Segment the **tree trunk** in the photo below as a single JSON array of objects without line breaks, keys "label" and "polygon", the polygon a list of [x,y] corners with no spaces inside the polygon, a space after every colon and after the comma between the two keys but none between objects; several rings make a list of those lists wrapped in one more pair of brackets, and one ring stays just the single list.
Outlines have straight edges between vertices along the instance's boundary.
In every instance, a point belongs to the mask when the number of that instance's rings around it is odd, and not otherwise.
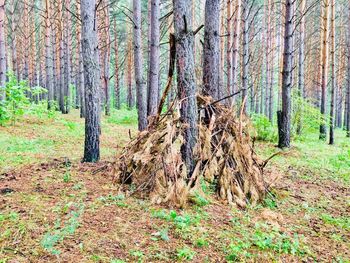
[{"label": "tree trunk", "polygon": [[50,4],[49,0],[45,0],[46,7],[45,28],[45,40],[46,60],[46,87],[48,91],[48,110],[52,109],[53,95],[53,63],[52,54],[51,45],[52,47],[51,40],[52,38],[51,33],[50,12]]},{"label": "tree trunk", "polygon": [[[138,121],[138,127],[140,131],[147,129],[147,100],[146,102],[147,97],[146,88],[143,75],[143,65],[142,46],[142,42],[141,19],[141,1],[137,0],[133,0],[134,38],[134,64],[136,87],[137,99]],[[131,87],[129,87],[129,94],[131,91]],[[129,95],[130,99],[132,94]]]},{"label": "tree trunk", "polygon": [[233,27],[233,37],[232,58],[232,91],[233,93],[237,91],[238,91],[237,84],[238,68],[239,50],[241,23],[241,8],[242,4],[241,0],[236,0],[235,6],[235,15]]},{"label": "tree trunk", "polygon": [[226,60],[226,64],[227,84],[227,94],[232,94],[232,46],[231,42],[232,38],[231,30],[232,18],[232,11],[231,13],[232,7],[232,0],[227,0],[227,12],[226,16],[227,20],[227,40],[226,53],[227,51]]},{"label": "tree trunk", "polygon": [[[299,51],[298,72],[298,88],[299,96],[304,99],[305,97],[305,44],[305,10],[306,0],[302,0],[301,3],[300,7],[301,9],[300,13],[301,17],[300,22],[299,28],[300,26],[300,40]],[[303,117],[300,113],[297,125],[297,134],[301,136],[302,130],[302,117]]]},{"label": "tree trunk", "polygon": [[181,121],[189,126],[184,130],[184,142],[181,148],[182,157],[186,166],[188,179],[192,175],[196,161],[194,158],[194,149],[197,141],[198,133],[197,121],[198,119],[198,113],[196,97],[196,91],[193,48],[194,42],[194,37],[192,29],[192,24],[191,11],[192,1],[188,0],[173,0],[174,30],[175,28],[176,48],[177,72],[177,85],[180,102],[181,100],[180,109]]},{"label": "tree trunk", "polygon": [[203,59],[204,57],[203,70],[203,93],[206,95],[212,96],[215,100],[219,99],[219,76],[220,54],[220,38],[219,34],[220,30],[220,0],[206,0],[205,11],[205,21],[204,42]]},{"label": "tree trunk", "polygon": [[115,59],[114,78],[114,84],[115,90],[114,88],[115,102],[115,107],[116,109],[120,109],[120,93],[119,76],[119,72],[118,57],[119,59],[118,52],[118,42],[117,33],[116,18],[114,21],[114,38],[115,36],[114,45]]},{"label": "tree trunk", "polygon": [[331,91],[331,99],[330,120],[330,133],[329,144],[332,145],[334,144],[334,128],[335,108],[335,104],[336,84],[336,79],[335,58],[335,0],[331,0],[331,52],[331,70],[332,68],[331,77],[331,86],[332,84]]},{"label": "tree trunk", "polygon": [[322,43],[321,66],[321,103],[320,108],[323,119],[324,118],[321,122],[320,127],[320,134],[319,138],[322,140],[325,140],[327,135],[326,130],[326,115],[327,93],[328,71],[328,52],[329,44],[328,46],[329,16],[329,0],[324,0],[323,12],[322,19]]},{"label": "tree trunk", "polygon": [[291,85],[292,63],[292,52],[293,18],[294,17],[292,4],[293,0],[286,0],[285,11],[285,23],[284,42],[284,46],[282,78],[282,110],[278,112],[278,124],[279,140],[278,144],[279,148],[289,148],[290,146],[291,115]]},{"label": "tree trunk", "polygon": [[160,0],[151,0],[151,26],[150,53],[149,76],[149,81],[148,106],[148,116],[154,115],[157,113],[158,105],[159,74],[160,56],[160,49],[159,45],[160,37],[160,21],[159,23],[160,15]]},{"label": "tree trunk", "polygon": [[103,61],[102,60],[103,66],[103,82],[105,94],[105,115],[110,116],[110,111],[111,107],[110,103],[110,92],[109,83],[110,75],[109,77],[110,65],[110,29],[109,10],[108,1],[105,1],[106,6],[103,11],[104,13],[104,33],[105,41],[103,53],[102,55]]},{"label": "tree trunk", "polygon": [[[5,25],[5,2],[4,0],[0,0],[0,87],[4,87],[6,80],[6,65],[5,36],[4,23]],[[0,101],[4,100],[5,98],[5,92],[1,91],[0,92]]]},{"label": "tree trunk", "polygon": [[[67,24],[66,23],[65,34],[65,85],[65,94],[66,98],[65,103],[65,112],[67,115],[70,111],[71,103],[71,91],[70,87],[71,83],[71,31],[70,14],[68,10],[65,10],[65,17]],[[69,0],[65,0],[65,7],[69,9],[70,11],[70,2]]]},{"label": "tree trunk", "polygon": [[243,33],[242,31],[243,37],[243,51],[242,72],[242,101],[243,113],[247,115],[247,102],[248,86],[248,82],[249,60],[249,16],[249,8],[248,4],[249,0],[244,0],[243,9],[243,15],[242,19],[243,23]]},{"label": "tree trunk", "polygon": [[[347,94],[346,98],[347,102],[346,106],[347,105],[345,113],[346,115],[346,123],[347,137],[350,137],[350,56],[348,53],[347,77]],[[348,33],[350,36],[350,1],[348,1],[349,5],[348,14],[349,18],[348,23]],[[350,39],[348,36],[347,40],[347,44],[348,52],[350,51]]]},{"label": "tree trunk", "polygon": [[99,75],[98,71],[99,63],[96,53],[98,50],[97,29],[95,21],[96,17],[96,4],[95,0],[81,0],[82,35],[82,45],[84,69],[85,96],[86,102],[85,134],[85,140],[84,155],[83,162],[97,162],[100,158],[100,106]]}]

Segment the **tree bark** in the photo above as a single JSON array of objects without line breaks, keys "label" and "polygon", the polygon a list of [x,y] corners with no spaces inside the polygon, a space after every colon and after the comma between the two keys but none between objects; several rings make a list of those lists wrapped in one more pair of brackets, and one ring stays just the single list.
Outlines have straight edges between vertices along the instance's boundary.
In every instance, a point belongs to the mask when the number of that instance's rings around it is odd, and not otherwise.
[{"label": "tree bark", "polygon": [[[300,15],[301,15],[299,28],[300,26],[300,40],[299,51],[298,72],[298,92],[300,97],[304,99],[305,97],[305,44],[305,10],[306,0],[301,0],[301,2],[300,9],[301,7]],[[300,135],[302,134],[302,115],[300,115],[298,120],[297,127],[297,134]]]},{"label": "tree bark", "polygon": [[227,83],[227,94],[232,94],[232,41],[231,43],[232,37],[231,31],[232,17],[232,0],[227,0],[226,5],[227,11],[226,15],[227,23],[227,40],[226,53],[227,51],[226,60],[226,65]]},{"label": "tree bark", "polygon": [[336,84],[335,53],[335,0],[331,0],[331,52],[331,82],[331,86],[332,84],[331,91],[331,99],[330,120],[330,131],[329,144],[332,145],[334,144],[334,129],[335,109],[335,100],[336,88]]},{"label": "tree bark", "polygon": [[196,91],[193,48],[194,42],[194,37],[192,29],[192,22],[191,13],[192,1],[188,0],[173,0],[174,30],[175,28],[177,70],[177,85],[180,102],[180,109],[181,121],[189,126],[184,130],[184,142],[181,148],[182,157],[186,166],[188,178],[192,175],[196,161],[194,158],[194,149],[197,143],[198,131],[197,123],[198,117],[198,113],[196,97]]},{"label": "tree bark", "polygon": [[285,21],[284,44],[283,62],[282,79],[282,107],[281,111],[278,111],[278,124],[279,140],[278,144],[279,148],[289,148],[290,146],[291,115],[291,85],[292,63],[292,52],[293,18],[294,17],[292,3],[295,0],[286,0],[285,5]]},{"label": "tree bark", "polygon": [[118,49],[117,27],[116,22],[116,18],[114,21],[114,38],[115,36],[114,45],[115,62],[114,75],[114,87],[115,103],[115,107],[116,109],[120,109],[120,94],[119,75],[119,69],[118,60],[119,56]]},{"label": "tree bark", "polygon": [[[4,23],[5,25],[5,2],[6,1],[2,0],[0,2],[0,87],[4,87],[5,86],[6,78],[6,65],[5,36]],[[4,100],[5,98],[5,93],[4,91],[0,91],[0,101]]]},{"label": "tree bark", "polygon": [[220,0],[206,0],[205,11],[205,29],[204,33],[203,68],[203,94],[213,97],[215,101],[219,99],[219,77],[220,55],[220,38],[219,34],[220,28]]},{"label": "tree bark", "polygon": [[248,4],[249,0],[244,0],[243,9],[242,22],[243,20],[243,30],[242,34],[243,38],[243,43],[242,48],[243,46],[242,77],[242,101],[243,113],[247,115],[247,105],[248,83],[249,61],[249,20],[248,22],[249,16],[249,8]]},{"label": "tree bark", "polygon": [[[133,3],[134,40],[134,65],[136,85],[137,100],[138,120],[138,127],[140,131],[147,129],[147,100],[146,102],[147,97],[146,88],[143,75],[143,65],[142,46],[142,42],[141,19],[141,1],[137,0],[134,0]],[[129,93],[131,90],[129,87]]]},{"label": "tree bark", "polygon": [[99,85],[99,75],[98,71],[99,63],[97,54],[98,50],[97,29],[95,21],[96,17],[96,4],[95,0],[81,0],[82,35],[82,45],[84,69],[85,96],[86,102],[85,134],[85,140],[84,155],[83,162],[97,162],[100,158],[100,93],[98,83]]},{"label": "tree bark", "polygon": [[[346,99],[347,101],[345,114],[346,116],[346,123],[347,137],[350,137],[350,55],[348,55],[347,75],[347,92]],[[348,23],[348,33],[350,36],[350,1],[348,1],[349,5],[348,10],[348,14],[349,18]],[[350,51],[350,39],[348,36],[347,40],[347,44],[348,52]]]},{"label": "tree bark", "polygon": [[320,129],[320,134],[319,138],[322,140],[325,140],[327,135],[326,126],[326,115],[327,93],[328,71],[328,51],[329,47],[328,43],[329,27],[329,0],[324,0],[323,12],[322,19],[322,39],[321,70],[321,103],[320,107],[321,115],[325,119],[321,120]]},{"label": "tree bark", "polygon": [[241,8],[242,4],[241,0],[236,0],[235,9],[235,15],[233,27],[233,37],[232,58],[232,93],[236,92],[238,90],[237,87],[238,66],[239,52],[239,45],[241,25]]},{"label": "tree bark", "polygon": [[160,37],[160,24],[159,20],[160,16],[160,0],[151,0],[151,26],[150,53],[149,76],[149,81],[148,106],[148,116],[154,115],[157,113],[158,105],[159,74],[160,56],[160,49],[159,45]]},{"label": "tree bark", "polygon": [[46,87],[48,91],[48,110],[52,109],[53,95],[53,63],[51,46],[52,46],[51,40],[52,38],[51,33],[50,12],[50,4],[49,0],[45,0],[46,9],[45,26],[45,42],[46,58],[45,56],[46,62]]}]

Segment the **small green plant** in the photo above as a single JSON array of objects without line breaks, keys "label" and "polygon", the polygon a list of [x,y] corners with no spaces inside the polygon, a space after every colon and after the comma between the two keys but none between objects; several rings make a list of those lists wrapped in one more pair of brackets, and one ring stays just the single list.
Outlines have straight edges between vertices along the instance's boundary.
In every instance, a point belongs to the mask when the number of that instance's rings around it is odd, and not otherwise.
[{"label": "small green plant", "polygon": [[180,215],[174,210],[170,210],[168,214],[165,210],[156,210],[152,212],[152,216],[158,218],[163,219],[167,221],[173,222],[176,228],[180,229],[184,229],[189,227],[193,225],[198,225],[201,219],[201,215],[197,214],[193,215],[184,213]]},{"label": "small green plant", "polygon": [[194,242],[196,247],[200,248],[204,247],[208,247],[209,245],[208,240],[207,242],[206,238],[202,237],[200,238],[199,238]]},{"label": "small green plant", "polygon": [[70,182],[71,180],[71,175],[70,171],[66,171],[63,177],[63,181],[66,183]]},{"label": "small green plant", "polygon": [[170,239],[168,235],[168,228],[163,228],[165,229],[161,229],[156,233],[152,235],[155,236],[151,238],[152,240],[157,241],[159,238],[164,241],[169,241]]},{"label": "small green plant", "polygon": [[142,262],[142,260],[144,256],[143,252],[138,250],[131,250],[130,253],[130,255],[136,259],[137,259],[138,262]]},{"label": "small green plant", "polygon": [[10,121],[14,125],[18,119],[20,117],[24,115],[26,109],[30,103],[28,98],[25,94],[30,92],[30,89],[26,81],[18,81],[15,77],[13,73],[8,74],[9,79],[5,86],[0,88],[4,91],[6,96],[5,100],[0,103],[0,124],[3,125]]},{"label": "small green plant", "polygon": [[251,118],[255,129],[255,136],[257,140],[266,141],[272,141],[270,142],[276,141],[277,137],[277,130],[265,115],[254,114]]},{"label": "small green plant", "polygon": [[112,205],[116,205],[120,207],[127,207],[128,205],[124,202],[125,198],[125,196],[121,194],[122,195],[117,195],[115,196],[111,194],[107,195],[109,196],[102,196],[98,198],[98,201],[102,202],[104,205],[108,206]]},{"label": "small green plant", "polygon": [[196,252],[194,251],[190,248],[186,246],[187,247],[185,247],[178,249],[177,250],[177,259],[182,260],[189,260],[187,261],[193,260],[193,259],[195,256]]},{"label": "small green plant", "polygon": [[[67,237],[74,234],[80,223],[79,220],[84,210],[84,206],[80,204],[75,204],[71,203],[68,207],[68,209],[74,208],[77,210],[73,210],[67,215],[67,219],[61,229],[60,224],[60,220],[57,221],[55,225],[55,230],[51,232],[46,233],[43,237],[41,241],[41,245],[45,250],[54,255],[59,255],[60,251],[56,247],[57,244],[62,241]],[[65,209],[67,208],[63,208],[63,210]]]},{"label": "small green plant", "polygon": [[118,259],[112,259],[110,263],[125,263],[125,261]]},{"label": "small green plant", "polygon": [[327,224],[332,225],[345,230],[350,230],[350,218],[348,217],[333,217],[332,215],[326,214],[322,214],[321,217],[322,221]]}]

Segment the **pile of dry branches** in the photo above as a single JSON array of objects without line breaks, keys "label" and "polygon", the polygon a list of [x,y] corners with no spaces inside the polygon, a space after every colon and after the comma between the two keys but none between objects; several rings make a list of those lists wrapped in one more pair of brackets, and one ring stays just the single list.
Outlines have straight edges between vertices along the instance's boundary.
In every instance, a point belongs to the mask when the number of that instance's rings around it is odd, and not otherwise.
[{"label": "pile of dry branches", "polygon": [[139,194],[145,194],[155,203],[168,203],[181,207],[185,206],[194,195],[203,194],[201,187],[201,182],[214,184],[219,198],[231,204],[236,204],[241,207],[258,202],[264,197],[266,190],[263,174],[263,163],[257,157],[253,149],[252,143],[248,130],[248,120],[244,117],[237,118],[235,111],[218,103],[213,103],[210,97],[197,96],[197,100],[200,111],[200,119],[198,124],[199,136],[195,152],[196,167],[189,179],[182,159],[180,149],[183,142],[183,132],[185,125],[181,123],[177,111],[171,111],[160,119],[150,125],[149,129],[138,134],[137,138],[132,141],[125,147],[115,163],[115,180],[123,186],[132,183]]}]

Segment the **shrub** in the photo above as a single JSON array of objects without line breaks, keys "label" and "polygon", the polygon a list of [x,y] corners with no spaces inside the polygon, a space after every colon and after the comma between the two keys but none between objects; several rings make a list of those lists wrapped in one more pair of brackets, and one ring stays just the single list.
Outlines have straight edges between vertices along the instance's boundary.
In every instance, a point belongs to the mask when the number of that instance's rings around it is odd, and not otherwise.
[{"label": "shrub", "polygon": [[276,141],[277,137],[277,130],[265,115],[255,114],[253,115],[252,116],[252,120],[256,135],[255,135],[257,140],[266,141]]}]

